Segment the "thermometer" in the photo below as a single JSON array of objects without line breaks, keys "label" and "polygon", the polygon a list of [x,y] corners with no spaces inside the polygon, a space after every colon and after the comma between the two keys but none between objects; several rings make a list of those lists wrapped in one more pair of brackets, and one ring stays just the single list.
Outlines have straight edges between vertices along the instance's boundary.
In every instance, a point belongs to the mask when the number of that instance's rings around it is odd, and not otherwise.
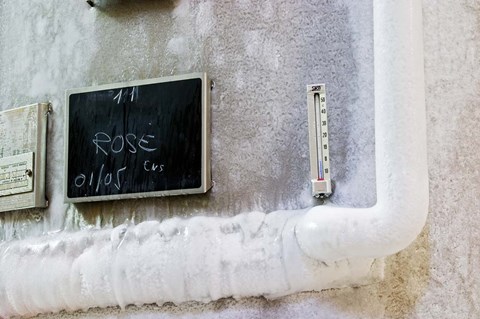
[{"label": "thermometer", "polygon": [[328,127],[326,101],[326,93],[324,84],[315,84],[311,85],[307,85],[307,99],[308,115],[309,137],[310,160],[312,191],[312,195],[318,198],[322,198],[329,197],[332,192],[332,188],[330,174],[330,162],[328,136]]}]

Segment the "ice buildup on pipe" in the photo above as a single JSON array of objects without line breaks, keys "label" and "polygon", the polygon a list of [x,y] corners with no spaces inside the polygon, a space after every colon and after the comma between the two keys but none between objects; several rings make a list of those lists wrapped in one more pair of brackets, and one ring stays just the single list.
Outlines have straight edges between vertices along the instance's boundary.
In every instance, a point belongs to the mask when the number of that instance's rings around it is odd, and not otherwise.
[{"label": "ice buildup on pipe", "polygon": [[7,317],[14,315],[30,316],[41,313],[121,305],[155,303],[195,301],[205,302],[231,296],[237,298],[262,295],[271,298],[298,292],[365,284],[382,275],[383,263],[372,259],[355,259],[341,261],[328,265],[305,255],[299,247],[294,234],[294,228],[304,211],[280,211],[268,214],[257,212],[238,215],[232,218],[196,217],[189,219],[174,218],[160,223],[155,221],[145,222],[135,225],[124,225],[108,230],[86,230],[73,233],[64,232],[60,234],[34,239],[3,243],[0,248],[0,316]]}]

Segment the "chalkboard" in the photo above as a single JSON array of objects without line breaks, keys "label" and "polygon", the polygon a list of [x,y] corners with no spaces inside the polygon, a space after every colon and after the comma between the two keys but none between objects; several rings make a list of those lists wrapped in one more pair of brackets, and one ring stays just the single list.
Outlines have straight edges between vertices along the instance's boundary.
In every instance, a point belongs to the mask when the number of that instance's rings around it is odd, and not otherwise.
[{"label": "chalkboard", "polygon": [[210,125],[209,120],[209,98],[210,86],[205,73],[187,75],[69,90],[67,92],[65,171],[65,202],[79,202],[185,194],[204,193],[211,187],[209,144]]}]

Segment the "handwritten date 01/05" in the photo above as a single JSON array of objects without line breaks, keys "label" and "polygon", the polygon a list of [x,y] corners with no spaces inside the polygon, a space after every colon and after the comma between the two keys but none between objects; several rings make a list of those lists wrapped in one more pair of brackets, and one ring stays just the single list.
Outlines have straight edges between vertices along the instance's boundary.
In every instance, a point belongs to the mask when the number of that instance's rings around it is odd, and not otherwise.
[{"label": "handwritten date 01/05", "polygon": [[87,182],[89,187],[95,186],[95,193],[99,193],[98,192],[101,186],[108,186],[113,185],[118,190],[120,190],[123,184],[124,171],[128,168],[127,167],[123,167],[119,169],[114,172],[104,172],[105,166],[106,165],[102,164],[99,172],[97,177],[94,171],[90,173],[89,178],[83,173],[79,174],[74,180],[74,185],[78,188],[84,187]]},{"label": "handwritten date 01/05", "polygon": [[[92,171],[88,177],[84,174],[80,174],[74,179],[74,183],[75,187],[80,188],[86,186],[87,183],[89,187],[95,187],[95,193],[99,192],[100,187],[104,186],[107,187],[114,187],[118,190],[120,190],[124,184],[124,174],[127,169],[126,166],[119,169],[114,172],[105,172],[105,166],[106,165],[102,164],[99,171],[98,175],[94,174],[96,173]],[[163,173],[165,166],[164,164],[157,164],[149,160],[145,160],[143,164],[143,168],[145,172],[154,173]]]}]

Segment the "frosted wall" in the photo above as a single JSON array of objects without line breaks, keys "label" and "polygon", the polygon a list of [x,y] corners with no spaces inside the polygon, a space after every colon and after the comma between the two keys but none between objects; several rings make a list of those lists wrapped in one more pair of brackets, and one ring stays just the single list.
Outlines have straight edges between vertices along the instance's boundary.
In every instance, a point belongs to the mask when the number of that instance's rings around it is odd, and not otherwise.
[{"label": "frosted wall", "polygon": [[[50,125],[47,191],[51,205],[47,211],[34,210],[3,214],[0,220],[2,228],[0,239],[7,240],[24,238],[64,229],[107,228],[130,221],[159,220],[174,216],[187,217],[198,215],[232,216],[241,212],[302,208],[316,204],[310,196],[305,84],[326,82],[331,107],[332,161],[339,162],[334,174],[338,187],[333,202],[358,206],[374,204],[374,170],[358,169],[363,165],[373,167],[373,108],[367,109],[360,118],[352,114],[355,109],[372,105],[372,5],[366,1],[354,5],[341,2],[310,3],[268,2],[236,2],[217,4],[213,2],[117,1],[97,1],[97,7],[91,10],[82,0],[77,3],[22,1],[15,4],[1,3],[2,28],[1,79],[17,79],[2,87],[2,109],[38,101],[51,101],[54,109]],[[62,203],[64,90],[69,88],[187,73],[206,70],[216,83],[212,96],[212,153],[214,189],[206,195],[157,199],[123,201],[66,206]],[[356,178],[373,191],[363,195]],[[368,164],[360,164],[360,157]]]},{"label": "frosted wall", "polygon": [[[333,175],[338,187],[332,202],[353,206],[369,206],[375,202],[373,149],[372,30],[372,6],[369,0],[351,4],[341,1],[302,2],[274,1],[261,2],[237,1],[217,3],[210,1],[103,1],[93,10],[82,0],[72,3],[35,1],[1,2],[2,46],[1,57],[1,109],[39,101],[52,101],[54,110],[50,126],[47,192],[52,206],[46,211],[32,211],[3,214],[0,218],[3,239],[20,238],[60,229],[75,229],[89,227],[111,227],[129,221],[160,220],[174,216],[189,216],[201,214],[228,216],[255,210],[267,212],[275,210],[304,208],[315,204],[310,195],[306,98],[306,84],[318,82],[327,82],[330,112]],[[207,195],[123,201],[65,206],[62,202],[64,90],[70,88],[187,73],[206,70],[217,84],[212,94],[212,155],[214,188]]]},{"label": "frosted wall", "polygon": [[[309,195],[308,174],[305,84],[315,82],[327,82],[330,113],[332,172],[338,189],[331,201],[346,206],[368,206],[374,203],[373,146],[372,10],[370,1],[247,1],[223,2],[103,1],[101,8],[91,9],[82,1],[49,1],[20,0],[0,2],[0,109],[48,100],[53,102],[55,110],[50,124],[48,190],[51,206],[48,210],[3,214],[0,218],[1,239],[22,238],[65,228],[112,227],[135,217],[135,221],[201,214],[228,216],[244,211],[307,207],[314,204]],[[195,303],[173,306],[128,307],[124,313],[115,308],[74,315],[83,318],[389,318],[476,318],[480,315],[479,295],[480,183],[478,158],[479,140],[479,63],[480,7],[474,0],[424,1],[424,10],[431,211],[425,232],[410,248],[388,259],[385,282],[365,287],[296,295],[273,301],[252,298],[239,301],[227,299],[205,305]],[[63,156],[63,91],[68,88],[200,71],[208,71],[218,84],[212,94],[213,138],[213,177],[216,183],[211,193],[206,196],[63,206],[61,192]]]}]

